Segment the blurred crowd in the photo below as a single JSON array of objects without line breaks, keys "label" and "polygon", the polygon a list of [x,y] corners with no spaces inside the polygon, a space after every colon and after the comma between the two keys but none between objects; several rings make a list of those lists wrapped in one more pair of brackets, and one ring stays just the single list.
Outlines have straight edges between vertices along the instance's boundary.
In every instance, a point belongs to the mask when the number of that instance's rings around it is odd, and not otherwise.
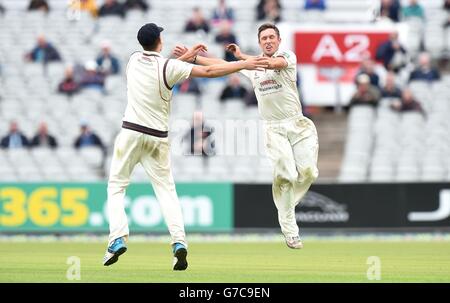
[{"label": "blurred crowd", "polygon": [[[423,81],[432,82],[440,79],[440,74],[422,43],[421,52],[417,57],[412,57],[400,42],[398,33],[394,31],[389,38],[378,46],[374,57],[365,58],[355,76],[356,91],[350,101],[350,106],[366,105],[377,106],[381,98],[392,98],[392,109],[400,111],[418,111],[423,113],[422,107],[406,84],[399,80],[399,74],[410,69],[408,81]],[[106,78],[123,73],[123,62],[114,54],[113,46],[108,41],[104,41],[99,48],[97,56],[86,62],[66,65],[63,77],[55,89],[60,93],[70,97],[87,89],[94,89],[104,93]],[[236,8],[229,6],[226,0],[218,0],[216,6],[207,14],[200,7],[194,7],[182,30],[187,33],[197,32],[214,33],[214,41],[223,47],[223,59],[227,61],[237,60],[232,54],[224,50],[227,44],[239,42],[235,33]],[[69,2],[69,9],[88,13],[93,18],[102,18],[108,16],[117,16],[124,19],[131,10],[146,12],[153,9],[149,0],[74,0]],[[377,15],[378,22],[398,22],[410,19],[416,19],[426,23],[427,18],[426,13],[419,0],[407,0],[403,6],[399,0],[380,0]],[[40,124],[34,138],[26,138],[21,132],[17,122],[12,122],[9,131],[1,141],[2,148],[27,147],[47,145],[53,148],[58,146],[56,139],[49,134],[45,123]],[[220,101],[241,100],[248,106],[257,106],[254,91],[243,82],[238,74],[227,77],[219,97]],[[23,56],[26,61],[45,64],[51,62],[65,62],[56,46],[43,35],[37,36],[36,45]],[[255,8],[255,22],[283,22],[283,8],[280,0],[259,0]],[[80,137],[74,140],[74,147],[78,148],[89,145],[105,148],[99,137],[86,124],[80,125]],[[189,79],[174,88],[175,93],[203,95],[202,81]],[[308,10],[324,11],[328,9],[326,0],[299,0],[299,9]],[[27,10],[38,10],[48,13],[53,9],[46,0],[30,0]],[[442,8],[450,13],[450,0],[443,0]],[[203,144],[192,143],[192,151]],[[6,11],[0,1],[0,15]],[[450,17],[442,26],[446,28],[450,25]],[[377,62],[382,64],[383,71],[376,68]],[[199,113],[196,119],[204,119]],[[211,153],[202,152],[203,156]]]}]

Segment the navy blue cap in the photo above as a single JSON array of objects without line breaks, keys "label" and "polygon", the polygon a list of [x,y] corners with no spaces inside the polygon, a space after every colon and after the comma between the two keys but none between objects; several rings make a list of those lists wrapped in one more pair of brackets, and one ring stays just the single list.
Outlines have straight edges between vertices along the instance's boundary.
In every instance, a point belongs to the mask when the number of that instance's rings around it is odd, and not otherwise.
[{"label": "navy blue cap", "polygon": [[140,44],[144,47],[153,45],[156,40],[160,37],[160,33],[164,30],[163,28],[158,26],[154,23],[148,23],[144,25],[143,25],[138,32],[137,37],[138,40]]}]

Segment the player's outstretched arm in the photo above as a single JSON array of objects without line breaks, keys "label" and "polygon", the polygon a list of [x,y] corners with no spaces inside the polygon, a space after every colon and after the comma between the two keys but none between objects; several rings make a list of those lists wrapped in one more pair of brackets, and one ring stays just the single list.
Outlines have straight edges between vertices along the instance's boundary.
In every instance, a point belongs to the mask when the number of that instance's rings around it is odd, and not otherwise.
[{"label": "player's outstretched arm", "polygon": [[210,66],[194,66],[191,72],[191,77],[201,77],[210,78],[221,77],[232,73],[237,72],[243,69],[251,70],[267,68],[268,64],[268,58],[260,57],[251,57],[243,61],[228,62],[219,64],[215,64]]},{"label": "player's outstretched arm", "polygon": [[[284,57],[276,57],[274,58],[268,58],[269,60],[269,65],[266,69],[274,69],[278,70],[286,68],[289,65]],[[244,60],[252,56],[242,53],[242,52],[237,44],[232,43],[226,46],[226,50],[232,52],[235,57],[240,60]]]},{"label": "player's outstretched arm", "polygon": [[172,52],[173,56],[177,58],[182,61],[188,62],[189,63],[193,63],[206,66],[217,64],[227,63],[227,61],[217,58],[206,57],[197,54],[202,51],[207,51],[206,46],[205,46],[203,50],[196,52],[195,52],[194,48],[189,49],[185,46],[181,45],[177,45],[173,50]]}]

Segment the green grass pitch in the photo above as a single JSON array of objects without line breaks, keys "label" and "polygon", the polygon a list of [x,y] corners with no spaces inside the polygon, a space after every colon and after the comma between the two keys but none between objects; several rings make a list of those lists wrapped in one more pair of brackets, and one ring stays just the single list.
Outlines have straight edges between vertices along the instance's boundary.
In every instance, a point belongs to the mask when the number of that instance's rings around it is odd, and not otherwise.
[{"label": "green grass pitch", "polygon": [[[266,242],[190,243],[188,258],[189,268],[183,272],[172,271],[172,258],[170,245],[156,242],[128,242],[128,251],[120,257],[119,262],[106,268],[101,264],[106,244],[97,242],[50,242],[49,243],[0,241],[0,282],[78,282],[67,280],[66,275],[68,268],[67,259],[71,256],[79,257],[81,262],[80,282],[270,282],[407,282],[450,282],[450,241],[334,241],[312,240],[306,242],[303,250],[292,250],[287,248],[283,242]],[[368,280],[367,273],[369,266],[366,259],[370,256],[378,256],[381,262],[381,280],[377,281]]]}]

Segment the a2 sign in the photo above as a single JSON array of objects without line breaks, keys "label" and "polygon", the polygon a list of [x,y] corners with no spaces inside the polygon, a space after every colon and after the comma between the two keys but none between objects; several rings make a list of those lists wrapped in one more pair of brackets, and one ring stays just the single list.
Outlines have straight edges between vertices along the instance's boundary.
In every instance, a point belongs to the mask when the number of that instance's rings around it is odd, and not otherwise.
[{"label": "a2 sign", "polygon": [[378,46],[389,38],[389,32],[343,32],[321,32],[297,31],[294,36],[294,44],[298,62],[299,64],[330,65],[352,65],[359,64],[369,53],[373,59]]}]

